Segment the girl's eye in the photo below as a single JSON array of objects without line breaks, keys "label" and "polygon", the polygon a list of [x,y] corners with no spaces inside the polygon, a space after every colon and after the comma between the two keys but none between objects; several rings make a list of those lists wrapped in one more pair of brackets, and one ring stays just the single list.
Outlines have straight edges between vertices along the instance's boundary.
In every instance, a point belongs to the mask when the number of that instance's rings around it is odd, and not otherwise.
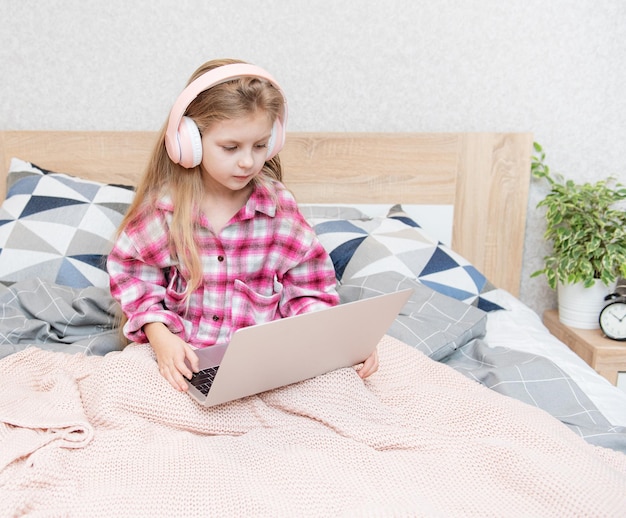
[{"label": "girl's eye", "polygon": [[[222,149],[227,152],[233,152],[237,150],[239,146],[235,145],[229,146],[225,145],[221,147],[223,148]],[[255,149],[266,149],[268,144],[264,143],[262,144],[256,144],[254,145]]]}]

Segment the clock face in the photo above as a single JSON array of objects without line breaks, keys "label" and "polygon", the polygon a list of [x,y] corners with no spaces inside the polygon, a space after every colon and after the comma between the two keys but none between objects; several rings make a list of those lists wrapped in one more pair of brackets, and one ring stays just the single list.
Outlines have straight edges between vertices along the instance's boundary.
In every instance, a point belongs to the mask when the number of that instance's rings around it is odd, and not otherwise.
[{"label": "clock face", "polygon": [[600,314],[599,322],[602,330],[608,338],[619,340],[626,340],[626,302],[616,301],[604,307]]}]

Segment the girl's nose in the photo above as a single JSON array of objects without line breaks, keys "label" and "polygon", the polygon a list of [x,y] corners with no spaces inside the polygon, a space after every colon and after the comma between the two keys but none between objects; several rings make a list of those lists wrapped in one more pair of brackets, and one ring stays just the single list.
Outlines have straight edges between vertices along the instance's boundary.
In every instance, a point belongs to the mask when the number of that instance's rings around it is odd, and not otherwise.
[{"label": "girl's nose", "polygon": [[243,168],[247,168],[252,166],[254,162],[253,159],[252,152],[250,151],[243,151],[240,156],[239,159],[239,166]]}]

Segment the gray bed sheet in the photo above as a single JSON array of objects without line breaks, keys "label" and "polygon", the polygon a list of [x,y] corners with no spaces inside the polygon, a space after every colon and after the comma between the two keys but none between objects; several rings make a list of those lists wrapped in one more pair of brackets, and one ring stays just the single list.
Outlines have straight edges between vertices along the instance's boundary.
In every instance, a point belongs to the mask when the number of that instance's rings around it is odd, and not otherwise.
[{"label": "gray bed sheet", "polygon": [[470,378],[503,395],[514,398],[544,410],[562,422],[588,442],[596,445],[614,449],[626,453],[626,427],[613,426],[574,381],[552,361],[542,356],[502,347],[490,347],[481,339],[476,339],[469,342],[442,361]]},{"label": "gray bed sheet", "polygon": [[69,353],[82,353],[90,355],[103,355],[111,351],[122,349],[122,339],[116,327],[117,305],[108,292],[99,288],[91,287],[79,289],[63,286],[35,278],[15,283],[8,287],[0,284],[0,358],[4,357],[34,344],[47,350]]}]

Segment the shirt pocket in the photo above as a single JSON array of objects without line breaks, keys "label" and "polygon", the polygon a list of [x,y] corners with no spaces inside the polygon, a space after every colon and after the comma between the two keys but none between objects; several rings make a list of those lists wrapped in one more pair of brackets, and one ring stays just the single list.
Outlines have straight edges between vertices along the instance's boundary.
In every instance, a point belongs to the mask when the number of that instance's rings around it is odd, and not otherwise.
[{"label": "shirt pocket", "polygon": [[231,315],[233,330],[252,325],[275,320],[278,312],[278,308],[283,292],[283,286],[276,279],[273,284],[273,293],[269,295],[260,294],[249,286],[240,280],[235,280],[232,300]]},{"label": "shirt pocket", "polygon": [[166,273],[167,284],[165,292],[165,299],[164,301],[166,308],[182,316],[185,311],[187,306],[185,297],[188,284],[186,280],[176,267],[172,265]]}]

